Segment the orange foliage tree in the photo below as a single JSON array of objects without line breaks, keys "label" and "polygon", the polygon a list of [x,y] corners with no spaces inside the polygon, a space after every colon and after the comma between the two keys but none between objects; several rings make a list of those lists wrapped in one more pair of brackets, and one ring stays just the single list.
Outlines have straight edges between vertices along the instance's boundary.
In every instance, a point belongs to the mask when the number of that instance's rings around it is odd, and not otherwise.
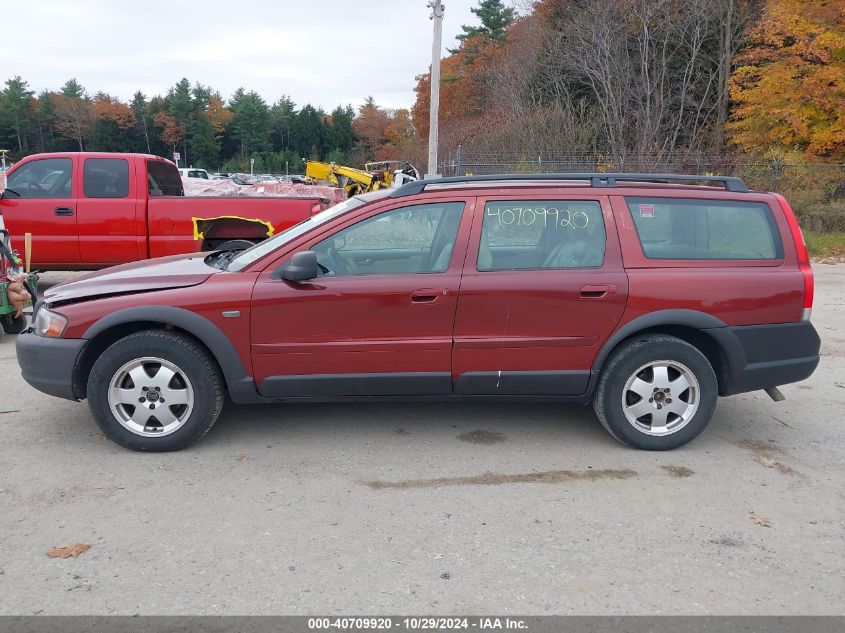
[{"label": "orange foliage tree", "polygon": [[154,121],[155,125],[160,129],[159,138],[166,144],[172,147],[174,152],[179,144],[185,137],[186,133],[186,129],[184,124],[180,122],[173,116],[163,111],[155,115]]},{"label": "orange foliage tree", "polygon": [[92,113],[94,118],[108,121],[115,124],[117,128],[125,130],[133,127],[136,123],[135,113],[129,105],[122,102],[120,100],[105,94],[98,94],[95,98],[92,104]]},{"label": "orange foliage tree", "polygon": [[734,105],[728,130],[735,144],[746,151],[758,153],[774,150],[799,150],[809,159],[820,158],[835,160],[845,160],[845,2],[817,0],[767,0],[760,19],[751,30],[749,45],[737,57],[737,67],[730,81],[730,92]]},{"label": "orange foliage tree", "polygon": [[83,139],[91,130],[93,123],[92,106],[89,99],[79,96],[72,96],[54,92],[51,96],[54,105],[55,115],[55,129],[62,137],[75,141],[78,145],[80,151],[84,151]]},{"label": "orange foliage tree", "polygon": [[217,136],[221,135],[234,116],[233,112],[225,107],[222,101],[219,97],[213,96],[209,100],[205,113]]}]

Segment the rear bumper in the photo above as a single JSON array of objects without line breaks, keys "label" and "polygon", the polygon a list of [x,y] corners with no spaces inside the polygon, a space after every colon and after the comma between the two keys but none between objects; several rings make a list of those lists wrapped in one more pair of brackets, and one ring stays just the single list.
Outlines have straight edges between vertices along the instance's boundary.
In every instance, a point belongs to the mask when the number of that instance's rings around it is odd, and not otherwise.
[{"label": "rear bumper", "polygon": [[813,373],[819,362],[820,339],[814,327],[809,321],[795,323],[718,328],[708,330],[720,343],[726,359],[721,382],[720,395],[730,395],[772,387],[804,380]]},{"label": "rear bumper", "polygon": [[80,400],[75,394],[74,385],[77,364],[85,345],[89,341],[82,339],[61,339],[41,337],[28,330],[18,335],[16,342],[17,357],[24,380],[36,389],[50,395],[72,400]]}]

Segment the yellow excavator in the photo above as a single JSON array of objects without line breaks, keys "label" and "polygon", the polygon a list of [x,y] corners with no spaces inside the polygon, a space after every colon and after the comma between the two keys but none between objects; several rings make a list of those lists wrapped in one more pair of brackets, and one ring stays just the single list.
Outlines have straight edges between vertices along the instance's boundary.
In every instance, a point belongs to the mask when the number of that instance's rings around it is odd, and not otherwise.
[{"label": "yellow excavator", "polygon": [[390,187],[397,187],[404,183],[421,179],[418,171],[409,161],[395,160],[366,163],[364,170],[339,164],[316,161],[306,161],[306,177],[310,183],[328,183],[335,186],[344,188],[348,197],[363,193]]}]

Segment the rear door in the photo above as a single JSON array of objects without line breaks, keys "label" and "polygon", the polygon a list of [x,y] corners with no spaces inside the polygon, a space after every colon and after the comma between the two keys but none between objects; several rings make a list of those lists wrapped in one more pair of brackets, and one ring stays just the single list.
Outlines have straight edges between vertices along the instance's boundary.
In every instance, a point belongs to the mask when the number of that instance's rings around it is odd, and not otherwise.
[{"label": "rear door", "polygon": [[127,157],[115,158],[92,157],[82,159],[81,172],[81,190],[77,203],[80,256],[83,264],[100,265],[110,265],[137,260],[139,256],[137,242],[138,225],[135,212],[143,213],[143,207],[139,212],[138,193],[136,189],[136,180],[130,177],[130,163]]},{"label": "rear door", "polygon": [[78,184],[73,176],[78,168],[78,157],[69,157],[48,157],[35,159],[22,164],[8,175],[6,192],[0,202],[0,212],[3,216],[5,226],[10,232],[17,245],[22,245],[25,233],[32,233],[32,261],[34,265],[53,268],[70,267],[80,263],[77,227],[76,200]]},{"label": "rear door", "polygon": [[602,196],[483,196],[476,200],[475,217],[461,285],[454,334],[453,371],[455,393],[471,395],[580,395],[586,391],[594,356],[623,315],[628,288],[609,200]]}]

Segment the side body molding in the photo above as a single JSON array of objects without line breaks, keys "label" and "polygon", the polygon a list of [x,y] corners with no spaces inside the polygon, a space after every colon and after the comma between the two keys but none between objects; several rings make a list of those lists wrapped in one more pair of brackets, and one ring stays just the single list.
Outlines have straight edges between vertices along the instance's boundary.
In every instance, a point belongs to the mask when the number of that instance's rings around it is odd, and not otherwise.
[{"label": "side body molding", "polygon": [[258,394],[253,377],[249,375],[231,341],[219,328],[206,318],[188,310],[170,306],[140,306],[117,311],[102,318],[89,327],[82,337],[89,340],[113,327],[126,323],[147,321],[171,324],[193,335],[207,347],[219,364],[225,379],[232,400],[237,403],[253,403],[267,401]]}]

